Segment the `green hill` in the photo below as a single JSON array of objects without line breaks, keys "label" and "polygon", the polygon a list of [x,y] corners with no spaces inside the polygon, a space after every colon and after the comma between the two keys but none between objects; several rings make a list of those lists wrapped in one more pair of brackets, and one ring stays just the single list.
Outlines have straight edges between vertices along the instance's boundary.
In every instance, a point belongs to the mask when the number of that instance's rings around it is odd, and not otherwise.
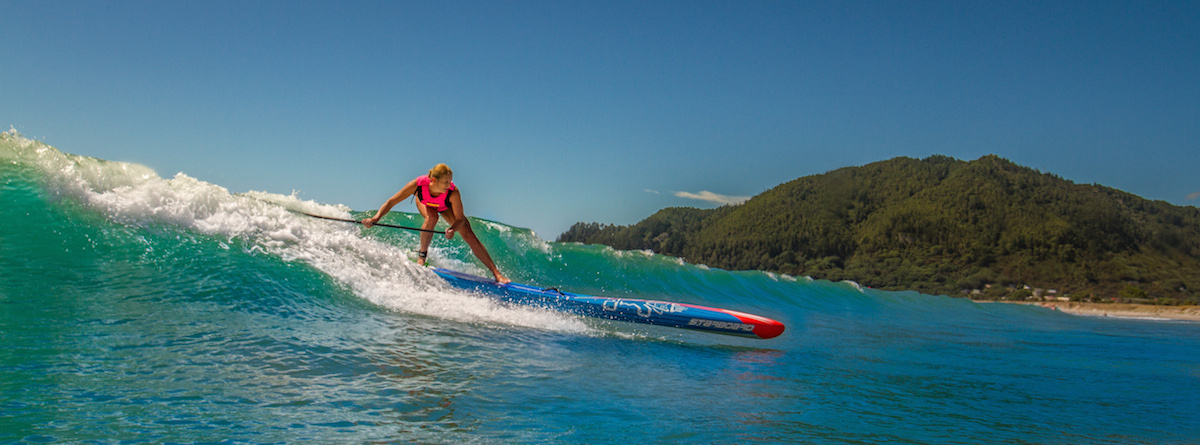
[{"label": "green hill", "polygon": [[579,222],[559,237],[558,241],[606,244],[618,249],[646,249],[729,270],[756,269],[830,280],[851,280],[877,288],[985,298],[1024,298],[1041,288],[1048,294],[1081,300],[1112,300],[1161,303],[1195,303],[1200,295],[1200,209],[1147,200],[1106,186],[1078,184],[989,155],[969,163],[941,155],[923,159],[899,158],[797,179],[758,195],[743,204],[712,209],[667,208],[630,227]]}]

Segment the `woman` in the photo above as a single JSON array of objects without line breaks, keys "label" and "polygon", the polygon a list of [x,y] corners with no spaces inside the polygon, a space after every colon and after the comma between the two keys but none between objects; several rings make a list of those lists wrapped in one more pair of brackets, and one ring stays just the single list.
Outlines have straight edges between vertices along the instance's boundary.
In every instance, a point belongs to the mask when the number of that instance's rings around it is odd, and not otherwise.
[{"label": "woman", "polygon": [[[453,239],[455,233],[460,233],[478,259],[492,272],[497,282],[504,284],[511,283],[496,267],[488,252],[475,235],[465,215],[461,201],[459,189],[452,183],[453,173],[446,164],[438,164],[425,175],[412,180],[383,204],[375,216],[362,220],[362,224],[368,228],[375,224],[397,204],[411,195],[416,197],[418,211],[425,219],[421,229],[433,230],[439,220],[439,215],[451,225],[446,231],[446,239]],[[425,266],[427,258],[427,250],[432,238],[432,232],[422,232],[418,263]]]}]

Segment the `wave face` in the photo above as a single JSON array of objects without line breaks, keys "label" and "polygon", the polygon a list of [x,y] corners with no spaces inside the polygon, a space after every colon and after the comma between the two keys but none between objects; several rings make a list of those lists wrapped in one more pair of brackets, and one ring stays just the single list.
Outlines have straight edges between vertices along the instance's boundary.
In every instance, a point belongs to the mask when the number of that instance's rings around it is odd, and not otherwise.
[{"label": "wave face", "polygon": [[[747,442],[1188,443],[1200,434],[1200,324],[1072,317],[1043,309],[865,289],[853,283],[835,283],[757,272],[728,272],[644,252],[545,242],[528,230],[475,218],[471,223],[502,269],[516,281],[581,293],[695,303],[768,316],[789,326],[782,337],[765,341],[590,319],[506,304],[455,289],[415,262],[415,233],[314,219],[293,210],[351,219],[365,216],[350,209],[267,192],[235,193],[180,173],[167,179],[142,166],[72,155],[10,131],[0,135],[0,414],[0,442],[359,442],[480,443]],[[435,239],[430,260],[435,266],[487,275],[460,240]],[[384,222],[413,227],[418,215],[393,211]]]}]

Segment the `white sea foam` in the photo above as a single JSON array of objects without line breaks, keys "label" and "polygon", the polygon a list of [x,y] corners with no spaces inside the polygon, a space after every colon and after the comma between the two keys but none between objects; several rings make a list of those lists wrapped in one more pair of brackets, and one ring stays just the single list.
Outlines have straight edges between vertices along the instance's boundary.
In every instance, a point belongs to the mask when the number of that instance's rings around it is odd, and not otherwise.
[{"label": "white sea foam", "polygon": [[626,259],[633,258],[651,258],[656,255],[653,251],[648,249],[630,250],[615,250],[605,245],[606,249],[603,252],[611,254],[618,258]]},{"label": "white sea foam", "polygon": [[[360,226],[312,218],[294,213],[290,209],[342,218],[350,218],[349,208],[300,200],[297,196],[257,192],[233,195],[225,188],[180,173],[169,179],[161,178],[148,167],[66,154],[39,142],[29,140],[11,130],[0,134],[3,138],[0,158],[33,166],[42,171],[47,189],[56,195],[78,201],[117,222],[130,225],[170,225],[251,245],[250,252],[261,251],[288,261],[304,262],[341,282],[362,298],[392,310],[466,322],[496,323],[564,331],[582,332],[589,329],[576,318],[557,313],[509,306],[453,288],[430,271],[410,261],[409,255],[415,246],[396,246],[363,235]],[[486,276],[478,267],[452,260],[440,260],[442,266]],[[494,223],[489,228],[508,228]]]},{"label": "white sea foam", "polygon": [[502,233],[506,233],[510,231],[511,227],[503,225],[490,221],[484,220],[480,220],[481,223],[486,226],[492,230]]},{"label": "white sea foam", "polygon": [[[763,271],[767,276],[774,281],[778,282],[783,281],[790,282],[794,283],[798,281],[797,277],[792,276],[787,274],[778,274],[773,272],[767,271]],[[811,281],[811,279],[808,280]]]},{"label": "white sea foam", "polygon": [[857,291],[861,293],[865,293],[865,291],[862,285],[854,281],[848,280],[844,280],[839,283],[847,284],[848,285]]}]

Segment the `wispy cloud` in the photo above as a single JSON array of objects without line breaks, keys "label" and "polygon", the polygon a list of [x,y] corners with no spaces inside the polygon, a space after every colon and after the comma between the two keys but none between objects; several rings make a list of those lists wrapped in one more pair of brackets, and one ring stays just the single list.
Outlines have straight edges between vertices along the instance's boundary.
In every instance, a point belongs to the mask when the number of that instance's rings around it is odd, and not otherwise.
[{"label": "wispy cloud", "polygon": [[740,204],[750,199],[750,197],[742,196],[730,196],[722,195],[706,191],[700,191],[699,193],[681,192],[674,192],[676,197],[699,200],[724,205]]},{"label": "wispy cloud", "polygon": [[660,192],[656,190],[648,189],[644,189],[645,192],[655,194],[660,194]]},{"label": "wispy cloud", "polygon": [[1189,200],[1195,200],[1199,198],[1200,198],[1200,191],[1196,192],[1194,192],[1188,195],[1187,195],[1186,199]]}]

